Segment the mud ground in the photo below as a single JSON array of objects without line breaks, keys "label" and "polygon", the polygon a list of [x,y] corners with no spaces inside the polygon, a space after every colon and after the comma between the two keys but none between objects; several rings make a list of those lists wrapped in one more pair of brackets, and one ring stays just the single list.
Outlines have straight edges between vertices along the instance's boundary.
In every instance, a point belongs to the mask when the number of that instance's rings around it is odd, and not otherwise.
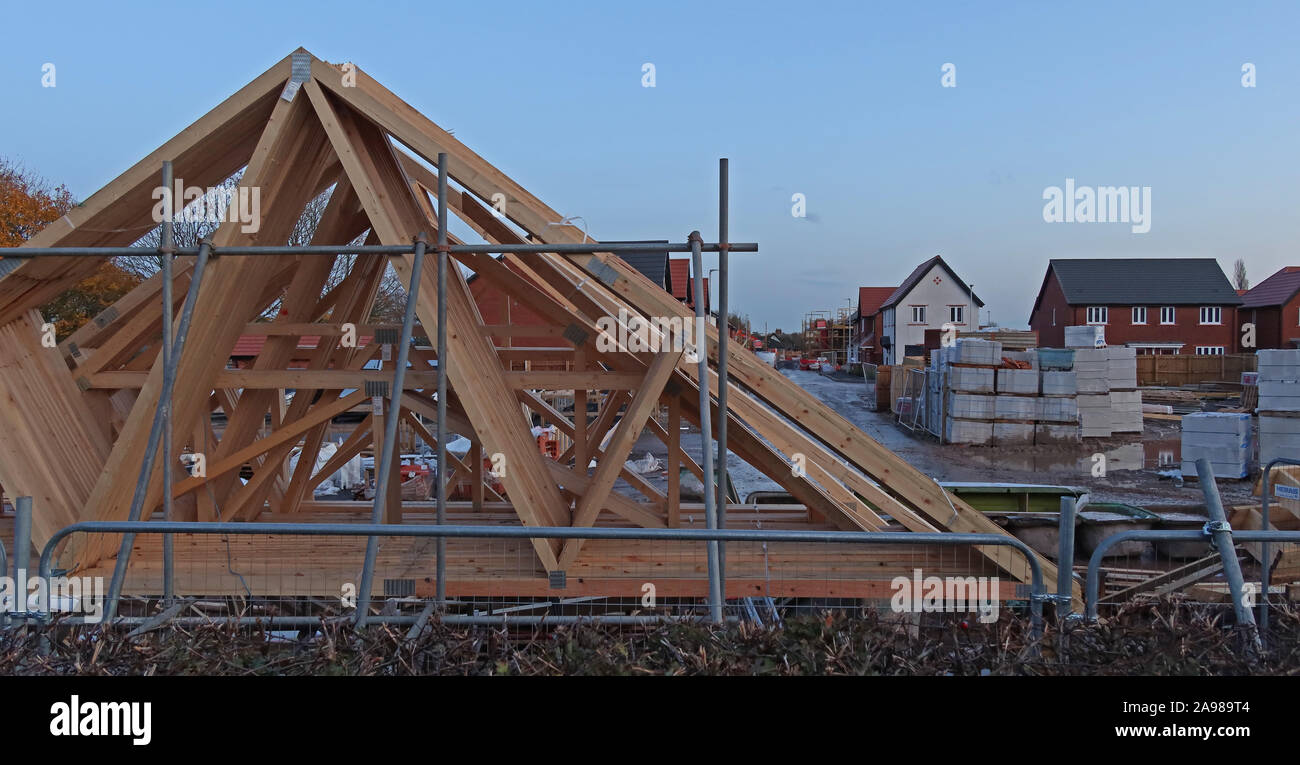
[{"label": "mud ground", "polygon": [[[867,389],[862,383],[842,382],[808,371],[782,370],[783,374],[820,399],[859,428],[930,477],[940,481],[1037,483],[1088,488],[1094,501],[1113,501],[1164,509],[1185,506],[1189,509],[1203,506],[1203,496],[1194,478],[1182,483],[1161,473],[1175,473],[1180,465],[1180,430],[1177,422],[1148,420],[1143,433],[1105,439],[1086,439],[1075,446],[1029,447],[942,445],[930,433],[913,432],[895,423],[892,413],[870,411],[864,396]],[[742,501],[752,491],[780,491],[775,483],[731,454],[728,465]],[[1251,496],[1252,480],[1220,480],[1220,491],[1227,506],[1255,501]],[[648,452],[666,464],[666,447],[651,434],[638,440],[632,459],[643,459]],[[697,429],[682,432],[683,449],[700,460],[700,435]],[[666,474],[661,471],[645,476],[659,488],[667,488]],[[1096,475],[1097,454],[1105,455],[1105,475]],[[619,488],[632,492],[621,480]]]}]

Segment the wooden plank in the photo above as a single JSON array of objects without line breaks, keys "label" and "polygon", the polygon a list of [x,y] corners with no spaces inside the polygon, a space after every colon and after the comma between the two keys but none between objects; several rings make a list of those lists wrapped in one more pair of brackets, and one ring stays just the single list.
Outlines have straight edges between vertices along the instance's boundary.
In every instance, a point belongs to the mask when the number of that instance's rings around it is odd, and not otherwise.
[{"label": "wooden plank", "polygon": [[[218,185],[246,163],[278,100],[277,96],[290,74],[291,55],[282,60],[148,155],[27,242],[29,247],[74,246],[123,246],[131,243],[157,225],[152,216],[154,201],[151,193],[160,184],[162,160],[172,160],[176,178],[187,184],[205,188]],[[25,262],[0,281],[0,326],[8,323],[29,309],[43,304],[100,267],[102,258],[44,258]]]},{"label": "wooden plank", "polygon": [[[187,433],[205,406],[215,373],[225,366],[231,349],[243,326],[255,311],[260,292],[249,290],[247,285],[264,283],[279,269],[275,257],[215,258],[209,265],[195,311],[200,320],[194,322],[182,357],[175,386],[174,428]],[[279,213],[265,215],[257,232],[243,232],[238,222],[223,223],[213,238],[217,248],[241,243],[282,242],[292,227],[310,190],[309,182],[297,168],[315,164],[318,155],[326,148],[323,132],[310,121],[311,109],[304,98],[291,102],[278,100],[241,181],[241,187],[259,187],[263,209]],[[123,432],[119,437],[103,473],[86,506],[85,519],[124,520],[128,515],[137,478],[128,466],[136,463],[144,450],[161,387],[162,367],[156,363]],[[107,554],[112,538],[76,536],[69,539],[66,550],[84,567]],[[155,469],[145,503],[146,513],[156,506],[161,496],[161,473]]]},{"label": "wooden plank", "polygon": [[[448,353],[457,361],[448,365],[449,379],[465,407],[487,452],[503,454],[508,468],[502,480],[525,525],[556,525],[567,519],[567,507],[551,478],[522,417],[502,410],[500,403],[514,399],[492,345],[478,331],[481,321],[459,268],[448,268],[447,312]],[[314,81],[304,86],[378,236],[386,244],[408,243],[419,231],[432,232],[435,227],[421,211],[412,194],[409,180],[402,173],[387,138],[372,125],[331,103]],[[426,267],[421,274],[418,312],[426,330],[437,331],[437,304],[436,269]],[[549,540],[536,540],[533,545],[545,567],[555,568],[557,547]],[[390,260],[400,275],[409,281],[412,257],[395,257]]]},{"label": "wooden plank", "polygon": [[[680,351],[676,353],[656,353],[643,382],[638,388],[622,420],[615,429],[613,437],[605,449],[587,490],[583,494],[576,508],[573,521],[573,526],[592,526],[605,502],[649,416],[682,355]],[[565,568],[575,560],[581,548],[583,540],[571,539],[565,542],[559,559],[560,567]]]}]

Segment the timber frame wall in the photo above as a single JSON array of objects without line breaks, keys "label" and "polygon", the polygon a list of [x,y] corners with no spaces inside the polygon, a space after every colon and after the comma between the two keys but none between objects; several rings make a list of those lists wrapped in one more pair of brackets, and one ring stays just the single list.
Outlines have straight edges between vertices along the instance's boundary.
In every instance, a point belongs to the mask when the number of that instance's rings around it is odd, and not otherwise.
[{"label": "timber frame wall", "polygon": [[[241,186],[261,189],[262,222],[254,233],[229,222],[218,228],[176,375],[172,417],[178,449],[206,453],[207,476],[189,477],[175,457],[159,459],[145,486],[144,519],[162,506],[162,470],[174,470],[175,521],[364,519],[370,506],[324,508],[309,492],[337,467],[313,475],[311,458],[287,471],[291,451],[315,454],[333,417],[368,400],[362,389],[379,346],[348,348],[324,340],[339,336],[342,323],[365,323],[387,262],[407,281],[414,255],[358,255],[342,284],[324,289],[334,258],[308,256],[220,256],[224,248],[283,245],[307,202],[333,189],[312,244],[338,246],[366,234],[366,243],[401,247],[439,232],[434,207],[437,157],[446,153],[447,208],[486,243],[503,246],[591,243],[585,233],[359,69],[328,64],[301,49],[282,60],[28,242],[27,247],[127,247],[153,227],[153,195],[164,160],[187,185],[215,186],[243,168]],[[452,462],[446,480],[468,475],[476,485],[474,502],[457,505],[458,521],[546,526],[629,525],[662,529],[686,524],[676,490],[679,466],[703,477],[702,467],[680,449],[678,423],[728,425],[730,451],[787,490],[800,505],[786,527],[1004,534],[1003,530],[739,345],[730,345],[722,413],[718,406],[718,332],[707,326],[707,376],[679,352],[608,351],[598,343],[600,319],[692,318],[688,308],[613,254],[460,252],[446,273],[447,430],[472,440],[470,459]],[[127,520],[164,377],[160,355],[162,274],[152,277],[53,349],[41,345],[39,307],[97,269],[103,257],[43,257],[27,260],[0,281],[0,480],[9,494],[35,499],[34,541],[41,546],[59,529],[79,520]],[[535,571],[526,576],[480,575],[481,585],[458,577],[454,556],[448,573],[450,591],[546,595],[549,571],[607,570],[644,553],[637,545],[534,538]],[[550,321],[555,347],[499,347],[491,340],[509,329],[484,325],[461,269],[468,269]],[[427,351],[414,350],[405,389],[393,392],[355,429],[338,454],[341,461],[379,442],[385,418],[437,418]],[[888,579],[903,571],[864,557],[860,588],[839,578],[832,593],[803,560],[805,580],[790,595],[888,597]],[[663,439],[669,452],[669,492],[660,492],[622,466],[646,429]],[[74,534],[59,554],[58,566],[90,573],[112,563],[118,538]],[[265,346],[248,370],[225,370],[232,346],[259,313],[277,299],[283,302]],[[557,412],[538,392],[543,390],[610,391],[611,404],[595,422]],[[530,410],[574,440],[558,461],[540,454],[523,411]],[[1016,582],[1030,581],[1028,563],[1007,547],[986,547],[977,552]],[[425,332],[435,332],[439,313],[435,277],[424,268],[416,309]],[[484,488],[482,456],[499,454],[507,460],[503,498]],[[704,577],[688,566],[660,593],[701,596]],[[398,523],[428,509],[427,503],[401,503],[393,481],[385,521]],[[181,255],[172,269],[176,309],[189,284],[195,258]],[[323,336],[305,369],[287,369],[301,335]],[[156,570],[159,546],[143,537],[133,557],[146,573]],[[568,371],[511,372],[512,361],[565,361]],[[586,591],[602,595],[627,584],[593,574],[583,580]],[[727,577],[727,596],[759,594],[745,577]],[[228,421],[219,441],[210,430],[210,414],[220,408]],[[279,549],[250,542],[240,555],[274,557]],[[635,499],[613,490],[620,477],[643,496]],[[726,516],[731,528],[754,524],[756,515]],[[1056,567],[1040,559],[1047,587],[1055,587]],[[669,413],[666,428],[649,416],[662,403]],[[700,385],[712,393],[707,413],[700,408]],[[827,549],[822,564],[848,553]],[[236,478],[247,467],[254,475],[245,485]]]}]

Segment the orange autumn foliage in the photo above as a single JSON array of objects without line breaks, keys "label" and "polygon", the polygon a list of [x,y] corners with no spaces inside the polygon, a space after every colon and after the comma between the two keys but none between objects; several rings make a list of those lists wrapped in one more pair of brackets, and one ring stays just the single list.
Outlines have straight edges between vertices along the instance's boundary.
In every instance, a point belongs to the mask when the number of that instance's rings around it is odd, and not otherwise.
[{"label": "orange autumn foliage", "polygon": [[[6,160],[0,159],[0,247],[20,246],[50,223],[56,221],[76,205],[71,194],[65,186],[52,186],[37,176]],[[43,307],[42,312],[47,320],[55,324],[58,338],[62,339],[120,298],[141,282],[141,278],[126,271],[111,261],[106,261],[90,276]]]},{"label": "orange autumn foliage", "polygon": [[0,159],[0,246],[5,247],[19,246],[53,221],[58,219],[74,206],[71,194],[65,186],[50,187],[46,182],[6,160]]}]

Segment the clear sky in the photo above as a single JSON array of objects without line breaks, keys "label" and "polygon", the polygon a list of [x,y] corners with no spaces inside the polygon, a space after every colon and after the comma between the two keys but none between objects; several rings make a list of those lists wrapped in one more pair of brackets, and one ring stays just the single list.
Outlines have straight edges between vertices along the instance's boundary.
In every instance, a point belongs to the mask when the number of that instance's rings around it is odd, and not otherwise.
[{"label": "clear sky", "polygon": [[[897,285],[920,260],[941,253],[988,304],[993,321],[1024,327],[1049,257],[1216,256],[1226,271],[1243,257],[1254,284],[1284,265],[1298,265],[1300,142],[1300,5],[1293,3],[975,3],[667,2],[634,3],[412,2],[20,3],[4,0],[5,44],[0,47],[0,154],[86,197],[300,44],[327,61],[352,61],[562,213],[584,217],[595,239],[682,238],[693,229],[717,237],[716,158],[732,159],[732,240],[760,242],[760,255],[733,255],[732,308],[769,328],[797,329],[804,312],[846,304],[859,285]],[[1151,186],[1151,232],[1135,235],[1126,224],[1045,223],[1043,191],[1070,178],[1083,186]],[[807,217],[790,215],[795,192],[806,195]],[[44,63],[56,65],[56,88],[41,87]],[[940,85],[945,63],[956,66],[956,88]],[[642,65],[655,64],[656,87],[642,87]],[[1241,86],[1245,63],[1255,65],[1256,88]]]}]

